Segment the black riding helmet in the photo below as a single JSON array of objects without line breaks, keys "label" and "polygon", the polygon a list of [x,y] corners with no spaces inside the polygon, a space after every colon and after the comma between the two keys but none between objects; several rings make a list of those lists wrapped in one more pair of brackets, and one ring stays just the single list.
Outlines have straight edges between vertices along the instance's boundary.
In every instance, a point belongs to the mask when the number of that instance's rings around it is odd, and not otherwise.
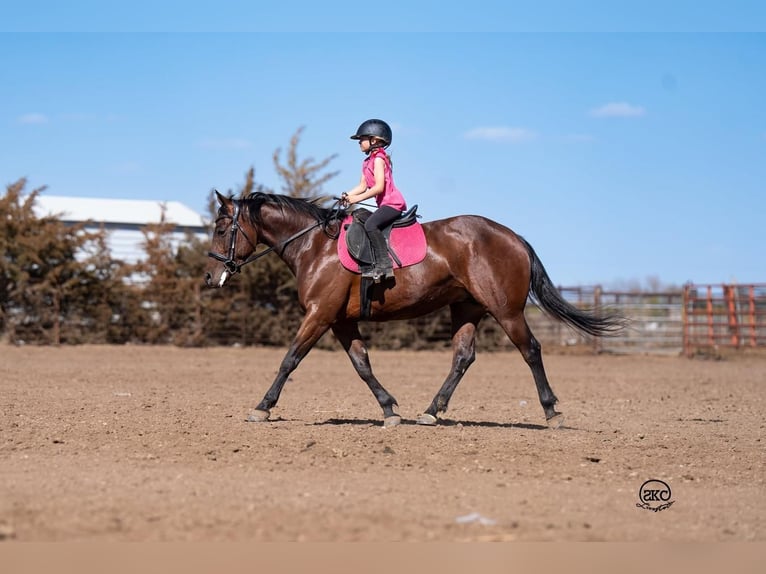
[{"label": "black riding helmet", "polygon": [[385,141],[384,145],[374,147],[387,147],[391,144],[392,138],[392,131],[390,127],[385,121],[378,119],[369,119],[362,123],[358,128],[355,134],[351,136],[351,139],[358,140],[364,137],[375,137]]}]

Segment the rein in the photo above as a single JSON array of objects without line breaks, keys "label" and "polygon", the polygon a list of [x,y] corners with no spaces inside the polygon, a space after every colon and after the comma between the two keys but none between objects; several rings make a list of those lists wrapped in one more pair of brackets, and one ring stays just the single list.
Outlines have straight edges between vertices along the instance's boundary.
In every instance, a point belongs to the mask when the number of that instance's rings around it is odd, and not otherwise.
[{"label": "rein", "polygon": [[233,221],[230,231],[230,242],[227,256],[222,255],[211,251],[208,252],[208,256],[221,262],[232,275],[240,272],[242,267],[276,250],[283,252],[285,247],[291,242],[318,227],[323,226],[329,237],[338,238],[327,232],[327,227],[332,220],[337,219],[340,211],[338,204],[334,207],[331,214],[326,220],[317,222],[301,230],[275,245],[268,248],[258,253],[254,253],[241,263],[237,262],[235,258],[237,236],[240,232],[254,249],[257,246],[240,226],[239,221],[241,206],[241,201],[234,201],[235,207],[234,214],[231,216]]}]

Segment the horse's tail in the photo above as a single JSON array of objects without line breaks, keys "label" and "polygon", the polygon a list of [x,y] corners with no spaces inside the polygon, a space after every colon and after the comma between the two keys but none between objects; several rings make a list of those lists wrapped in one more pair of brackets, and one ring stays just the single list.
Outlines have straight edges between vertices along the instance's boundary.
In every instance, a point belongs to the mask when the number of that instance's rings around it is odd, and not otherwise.
[{"label": "horse's tail", "polygon": [[594,336],[614,336],[626,326],[626,319],[616,313],[606,313],[599,309],[584,310],[578,308],[566,301],[555,287],[543,265],[533,248],[524,238],[519,237],[529,254],[531,271],[530,282],[530,294],[539,307],[551,315],[576,329]]}]

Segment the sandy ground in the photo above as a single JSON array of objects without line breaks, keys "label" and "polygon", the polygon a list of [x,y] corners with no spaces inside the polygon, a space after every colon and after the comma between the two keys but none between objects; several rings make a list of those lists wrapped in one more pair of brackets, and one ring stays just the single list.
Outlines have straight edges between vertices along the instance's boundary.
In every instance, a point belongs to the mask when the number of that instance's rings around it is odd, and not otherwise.
[{"label": "sandy ground", "polygon": [[[0,540],[11,541],[591,541],[766,541],[766,504],[764,438],[766,359],[750,356],[719,361],[664,357],[570,356],[547,354],[546,367],[566,422],[560,430],[547,429],[531,375],[518,353],[480,354],[458,389],[440,427],[418,427],[412,421],[430,403],[449,367],[449,352],[371,352],[374,368],[383,385],[398,399],[404,425],[382,429],[382,412],[342,352],[313,351],[289,381],[269,424],[245,423],[245,417],[270,385],[284,351],[259,349],[181,349],[169,347],[83,347],[41,348],[0,346]],[[647,479],[661,479],[671,487],[673,505],[659,512],[638,507],[640,487]]]}]

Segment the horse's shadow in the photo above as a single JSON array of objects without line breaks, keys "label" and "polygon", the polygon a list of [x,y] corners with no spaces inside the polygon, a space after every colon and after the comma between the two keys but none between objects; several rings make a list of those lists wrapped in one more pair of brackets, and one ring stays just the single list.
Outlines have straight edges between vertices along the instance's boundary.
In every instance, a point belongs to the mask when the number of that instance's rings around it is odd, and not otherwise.
[{"label": "horse's shadow", "polygon": [[[481,428],[494,428],[517,429],[541,431],[544,430],[550,430],[548,426],[529,423],[520,423],[485,421],[461,421],[450,419],[439,419],[437,426],[453,427],[457,426]],[[377,419],[361,419],[332,418],[322,421],[313,423],[314,426],[336,426],[345,425],[368,426],[381,426],[381,420]],[[406,426],[429,426],[427,425],[418,425],[415,420],[402,419],[401,425]],[[563,425],[557,430],[575,430]]]}]

